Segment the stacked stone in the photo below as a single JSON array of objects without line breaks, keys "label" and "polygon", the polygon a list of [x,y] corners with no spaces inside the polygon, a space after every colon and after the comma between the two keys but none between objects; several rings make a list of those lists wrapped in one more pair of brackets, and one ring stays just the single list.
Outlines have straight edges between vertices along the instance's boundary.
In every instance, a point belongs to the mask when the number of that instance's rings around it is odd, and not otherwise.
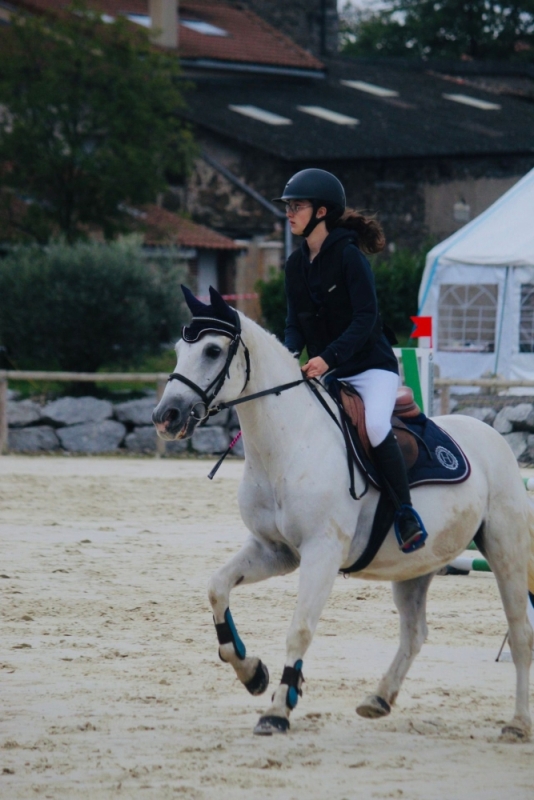
[{"label": "stacked stone", "polygon": [[[157,435],[151,420],[152,412],[157,402],[155,393],[151,393],[140,399],[117,403],[90,397],[64,397],[42,406],[31,400],[17,400],[14,393],[10,392],[8,400],[8,447],[11,452],[32,453],[39,452],[96,453],[119,453],[146,454],[155,453],[157,448]],[[164,442],[165,455],[173,455],[190,452],[194,454],[218,454],[224,452],[240,428],[236,413],[226,410],[208,420],[207,426],[198,429],[189,441]],[[241,439],[231,452],[241,458],[244,454]]]},{"label": "stacked stone", "polygon": [[453,412],[473,417],[493,426],[505,438],[519,463],[526,464],[534,463],[534,404],[530,402],[522,402],[515,405],[505,405],[499,410],[489,407],[468,406],[462,408],[458,403]]}]

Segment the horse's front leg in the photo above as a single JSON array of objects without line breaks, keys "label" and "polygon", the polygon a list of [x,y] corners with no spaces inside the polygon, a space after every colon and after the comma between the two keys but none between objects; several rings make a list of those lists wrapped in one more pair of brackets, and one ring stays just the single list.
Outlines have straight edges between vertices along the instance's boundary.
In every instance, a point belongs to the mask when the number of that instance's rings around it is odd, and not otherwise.
[{"label": "horse's front leg", "polygon": [[333,584],[343,560],[343,544],[338,540],[334,541],[327,535],[321,541],[312,543],[301,549],[301,556],[298,597],[297,604],[287,636],[286,647],[286,659],[281,681],[272,698],[272,704],[265,715],[261,716],[254,733],[260,735],[270,735],[274,733],[284,733],[290,728],[289,716],[302,694],[302,684],[304,680],[302,672],[304,656],[310,645],[323,608],[331,592]]},{"label": "horse's front leg", "polygon": [[267,668],[258,657],[247,656],[245,646],[239,636],[229,608],[229,599],[231,590],[238,585],[258,582],[273,576],[286,574],[293,571],[298,565],[298,559],[286,546],[275,544],[270,546],[250,537],[238,553],[213,575],[209,583],[208,594],[213,611],[215,627],[219,643],[219,655],[222,661],[230,663],[234,668],[239,679],[251,694],[256,695],[262,694],[268,688],[269,676]]}]

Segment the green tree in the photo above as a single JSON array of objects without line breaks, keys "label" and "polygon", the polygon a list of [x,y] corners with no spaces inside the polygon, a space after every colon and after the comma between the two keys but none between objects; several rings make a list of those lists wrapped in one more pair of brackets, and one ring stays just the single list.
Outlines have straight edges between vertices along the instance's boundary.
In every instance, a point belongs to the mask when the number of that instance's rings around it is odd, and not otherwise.
[{"label": "green tree", "polygon": [[429,241],[416,252],[406,249],[400,249],[384,257],[371,259],[380,311],[383,321],[393,329],[396,335],[400,338],[408,337],[414,327],[409,317],[417,315],[418,305],[418,293],[425,264],[426,254],[434,244]]},{"label": "green tree", "polygon": [[184,268],[177,263],[147,264],[135,237],[107,244],[78,242],[74,245],[58,244],[47,246],[19,246],[0,262],[0,343],[5,347],[11,364],[20,369],[57,369],[93,372],[104,366],[127,367],[138,363],[149,354],[159,352],[162,337],[167,342],[178,333],[185,318],[180,284],[184,279]]},{"label": "green tree", "polygon": [[516,2],[499,3],[494,0],[391,0],[386,7],[377,11],[351,11],[349,5],[345,8],[342,27],[343,44],[342,51],[348,55],[365,56],[373,55],[394,56],[412,56],[422,58],[458,58],[462,57],[512,60],[519,59],[534,61],[534,0],[520,0]]},{"label": "green tree", "polygon": [[71,243],[96,225],[109,239],[127,223],[120,204],[139,204],[152,201],[165,184],[167,174],[181,175],[186,170],[193,151],[191,134],[175,113],[183,105],[178,58],[151,45],[146,31],[121,17],[106,24],[99,14],[81,6],[75,6],[55,17],[13,14],[10,25],[0,27],[0,180],[4,217],[8,216],[16,237],[43,242],[60,233]]}]

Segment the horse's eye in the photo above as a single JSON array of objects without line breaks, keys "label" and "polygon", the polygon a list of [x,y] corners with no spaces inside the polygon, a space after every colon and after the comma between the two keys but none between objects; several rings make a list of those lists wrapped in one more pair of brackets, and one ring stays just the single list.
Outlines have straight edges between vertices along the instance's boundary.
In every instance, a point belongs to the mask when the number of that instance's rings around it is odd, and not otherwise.
[{"label": "horse's eye", "polygon": [[222,352],[220,347],[214,344],[210,344],[205,349],[204,353],[208,358],[213,359],[217,359]]}]

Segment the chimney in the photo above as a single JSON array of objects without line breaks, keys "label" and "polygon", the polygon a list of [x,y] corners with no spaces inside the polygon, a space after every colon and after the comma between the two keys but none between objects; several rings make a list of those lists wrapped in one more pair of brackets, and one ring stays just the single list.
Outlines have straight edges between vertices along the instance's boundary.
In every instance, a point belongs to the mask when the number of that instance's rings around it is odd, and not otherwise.
[{"label": "chimney", "polygon": [[149,13],[151,20],[152,39],[154,43],[163,47],[175,49],[178,47],[178,0],[149,0]]}]

